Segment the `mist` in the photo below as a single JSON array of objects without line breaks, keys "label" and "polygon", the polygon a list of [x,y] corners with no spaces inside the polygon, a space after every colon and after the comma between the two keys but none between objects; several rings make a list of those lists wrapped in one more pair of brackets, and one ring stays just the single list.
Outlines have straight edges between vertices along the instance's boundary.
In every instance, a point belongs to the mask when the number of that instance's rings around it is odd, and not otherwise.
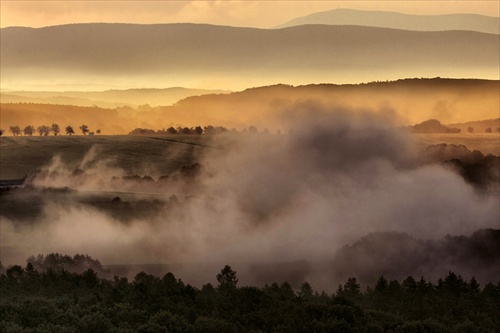
[{"label": "mist", "polygon": [[[99,146],[93,146],[80,163],[68,165],[57,157],[30,180],[33,188],[39,190],[40,209],[27,224],[2,215],[2,264],[22,263],[29,255],[41,253],[86,253],[106,264],[179,264],[176,274],[188,283],[211,282],[219,268],[228,263],[238,272],[241,283],[267,283],[280,279],[300,282],[309,281],[317,289],[333,289],[341,282],[331,271],[334,264],[347,267],[333,267],[334,271],[349,270],[349,263],[336,260],[337,251],[371,233],[382,232],[404,233],[416,239],[437,240],[449,235],[467,235],[479,229],[499,227],[498,186],[492,191],[480,192],[446,165],[425,161],[407,133],[396,129],[397,120],[391,110],[333,108],[317,103],[300,103],[276,114],[287,127],[298,129],[292,133],[279,135],[259,134],[219,135],[213,138],[213,145],[222,149],[206,149],[196,157],[201,167],[190,173],[177,171],[161,182],[154,166],[145,166],[137,174],[154,178],[146,183],[127,180],[123,169],[99,153]],[[366,265],[365,270],[376,270],[376,265]],[[126,218],[115,212],[132,212]],[[166,151],[165,160],[172,158]],[[398,248],[391,252],[397,257]]]}]

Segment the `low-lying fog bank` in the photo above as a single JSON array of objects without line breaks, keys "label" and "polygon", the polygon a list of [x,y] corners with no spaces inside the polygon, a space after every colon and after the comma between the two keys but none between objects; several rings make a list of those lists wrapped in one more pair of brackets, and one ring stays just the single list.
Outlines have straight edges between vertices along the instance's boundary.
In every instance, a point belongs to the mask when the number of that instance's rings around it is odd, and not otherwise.
[{"label": "low-lying fog bank", "polygon": [[[316,288],[331,288],[343,282],[347,275],[358,275],[364,283],[381,274],[408,274],[443,276],[452,268],[463,274],[478,275],[483,281],[497,278],[499,273],[486,269],[489,258],[472,265],[469,259],[477,255],[466,250],[455,261],[439,254],[447,254],[445,236],[471,235],[478,229],[499,229],[499,158],[471,151],[462,146],[448,145],[433,146],[418,154],[410,136],[396,130],[393,121],[379,112],[341,110],[324,112],[321,106],[314,105],[293,117],[283,118],[283,122],[301,124],[293,135],[262,135],[216,136],[214,144],[225,149],[206,149],[198,157],[198,162],[162,178],[162,174],[150,174],[154,166],[134,177],[115,167],[111,160],[100,154],[98,146],[93,147],[80,163],[68,165],[57,157],[39,173],[30,178],[30,187],[1,194],[2,206],[1,260],[4,265],[22,263],[28,256],[40,253],[85,253],[126,274],[133,274],[134,264],[175,264],[181,272],[173,272],[188,283],[208,282],[223,265],[228,263],[236,269],[242,283],[263,283],[275,280],[308,281]],[[488,258],[489,249],[480,256]]]}]

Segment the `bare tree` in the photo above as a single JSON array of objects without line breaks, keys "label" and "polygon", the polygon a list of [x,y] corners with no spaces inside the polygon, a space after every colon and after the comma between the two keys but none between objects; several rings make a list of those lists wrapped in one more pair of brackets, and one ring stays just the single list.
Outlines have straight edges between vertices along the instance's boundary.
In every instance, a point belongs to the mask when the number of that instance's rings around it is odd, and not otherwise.
[{"label": "bare tree", "polygon": [[71,136],[71,135],[75,134],[74,130],[72,126],[69,125],[65,128],[66,134]]},{"label": "bare tree", "polygon": [[51,125],[50,132],[51,130],[54,134],[54,136],[57,136],[60,132],[60,128],[58,124],[54,123]]},{"label": "bare tree", "polygon": [[17,136],[21,134],[21,130],[19,126],[17,125],[13,126],[10,126],[10,130],[14,136]]},{"label": "bare tree", "polygon": [[26,126],[23,130],[24,135],[27,135],[32,136],[35,132],[35,127],[31,125],[27,125],[29,126]]},{"label": "bare tree", "polygon": [[78,128],[80,128],[84,136],[85,135],[89,132],[88,126],[83,124]]}]

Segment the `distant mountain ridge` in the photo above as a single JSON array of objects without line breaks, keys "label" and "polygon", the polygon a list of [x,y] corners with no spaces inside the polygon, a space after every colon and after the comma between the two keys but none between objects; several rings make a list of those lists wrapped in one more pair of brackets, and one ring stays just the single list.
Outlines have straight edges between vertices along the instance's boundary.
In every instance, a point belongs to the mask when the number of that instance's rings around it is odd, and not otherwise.
[{"label": "distant mountain ridge", "polygon": [[192,82],[228,79],[232,82],[250,82],[254,86],[278,83],[303,84],[314,82],[362,82],[381,80],[392,80],[404,77],[466,77],[498,79],[500,51],[500,41],[497,35],[466,31],[420,32],[357,26],[306,25],[275,30],[192,24],[147,24],[76,24],[38,28],[1,28],[1,79],[5,89],[11,89],[25,80],[42,86],[50,82],[84,81],[99,78],[99,83],[117,79],[123,87],[129,83],[136,86],[139,79],[151,86],[151,81],[166,86],[185,86]]},{"label": "distant mountain ridge", "polygon": [[357,25],[418,31],[436,31],[459,30],[473,31],[494,34],[500,34],[500,17],[489,16],[474,14],[457,14],[435,15],[415,15],[386,11],[372,11],[348,9],[335,9],[330,11],[319,12],[296,18],[283,24],[277,26],[274,28],[282,28],[310,24],[343,25]]}]

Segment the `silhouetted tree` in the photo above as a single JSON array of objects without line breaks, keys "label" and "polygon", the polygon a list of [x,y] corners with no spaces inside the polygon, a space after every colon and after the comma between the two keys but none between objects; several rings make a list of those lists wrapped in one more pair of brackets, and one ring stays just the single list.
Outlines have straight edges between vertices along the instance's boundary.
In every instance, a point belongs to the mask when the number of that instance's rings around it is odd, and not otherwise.
[{"label": "silhouetted tree", "polygon": [[417,287],[417,283],[415,279],[411,276],[408,276],[403,282],[402,284],[403,288],[409,291],[415,291]]},{"label": "silhouetted tree", "polygon": [[101,130],[99,129],[97,129],[96,132],[96,134],[100,135],[101,134]]},{"label": "silhouetted tree", "polygon": [[376,290],[380,292],[383,292],[386,288],[387,290],[388,284],[388,282],[382,275],[378,280],[376,284],[375,289]]},{"label": "silhouetted tree", "polygon": [[313,290],[311,286],[308,282],[305,282],[301,284],[300,289],[298,293],[298,296],[304,298],[312,298],[314,294]]},{"label": "silhouetted tree", "polygon": [[473,127],[469,126],[467,129],[468,133],[473,133],[474,130]]},{"label": "silhouetted tree", "polygon": [[4,132],[4,130],[2,129],[0,129],[0,136],[2,136]]},{"label": "silhouetted tree", "polygon": [[48,126],[42,125],[37,128],[37,132],[38,132],[40,136],[47,136],[49,134],[50,130],[50,128]]},{"label": "silhouetted tree", "polygon": [[471,290],[473,294],[479,294],[480,290],[480,286],[475,277],[472,277],[468,285],[469,289]]},{"label": "silhouetted tree", "polygon": [[29,125],[27,126],[23,129],[24,136],[25,135],[31,136],[35,133],[35,129],[34,126],[30,125]]},{"label": "silhouetted tree", "polygon": [[492,129],[493,128],[490,127],[486,128],[485,133],[492,133]]},{"label": "silhouetted tree", "polygon": [[178,133],[176,129],[174,127],[170,127],[167,129],[167,133],[170,134],[176,134]]},{"label": "silhouetted tree", "polygon": [[347,296],[355,296],[360,294],[360,285],[355,277],[349,277],[343,288],[344,294]]},{"label": "silhouetted tree", "polygon": [[13,125],[15,126],[10,126],[10,130],[14,136],[17,136],[21,134],[21,130],[19,126],[17,125]]},{"label": "silhouetted tree", "polygon": [[75,134],[74,129],[73,130],[72,126],[69,125],[65,128],[66,134],[71,136],[71,135]]},{"label": "silhouetted tree", "polygon": [[88,126],[83,124],[79,127],[83,134],[86,135],[89,131]]},{"label": "silhouetted tree", "polygon": [[51,126],[50,130],[54,133],[54,136],[57,136],[60,132],[60,128],[58,124],[54,123]]},{"label": "silhouetted tree", "polygon": [[257,128],[256,127],[252,125],[252,127],[251,125],[248,129],[249,133],[254,134],[258,132]]},{"label": "silhouetted tree", "polygon": [[201,135],[203,132],[203,128],[202,130],[201,126],[197,126],[195,129],[196,134]]},{"label": "silhouetted tree", "polygon": [[228,265],[226,265],[216,277],[218,282],[219,282],[219,288],[232,288],[230,289],[236,288],[236,287],[238,280],[236,277],[236,271],[232,270],[232,268]]}]

